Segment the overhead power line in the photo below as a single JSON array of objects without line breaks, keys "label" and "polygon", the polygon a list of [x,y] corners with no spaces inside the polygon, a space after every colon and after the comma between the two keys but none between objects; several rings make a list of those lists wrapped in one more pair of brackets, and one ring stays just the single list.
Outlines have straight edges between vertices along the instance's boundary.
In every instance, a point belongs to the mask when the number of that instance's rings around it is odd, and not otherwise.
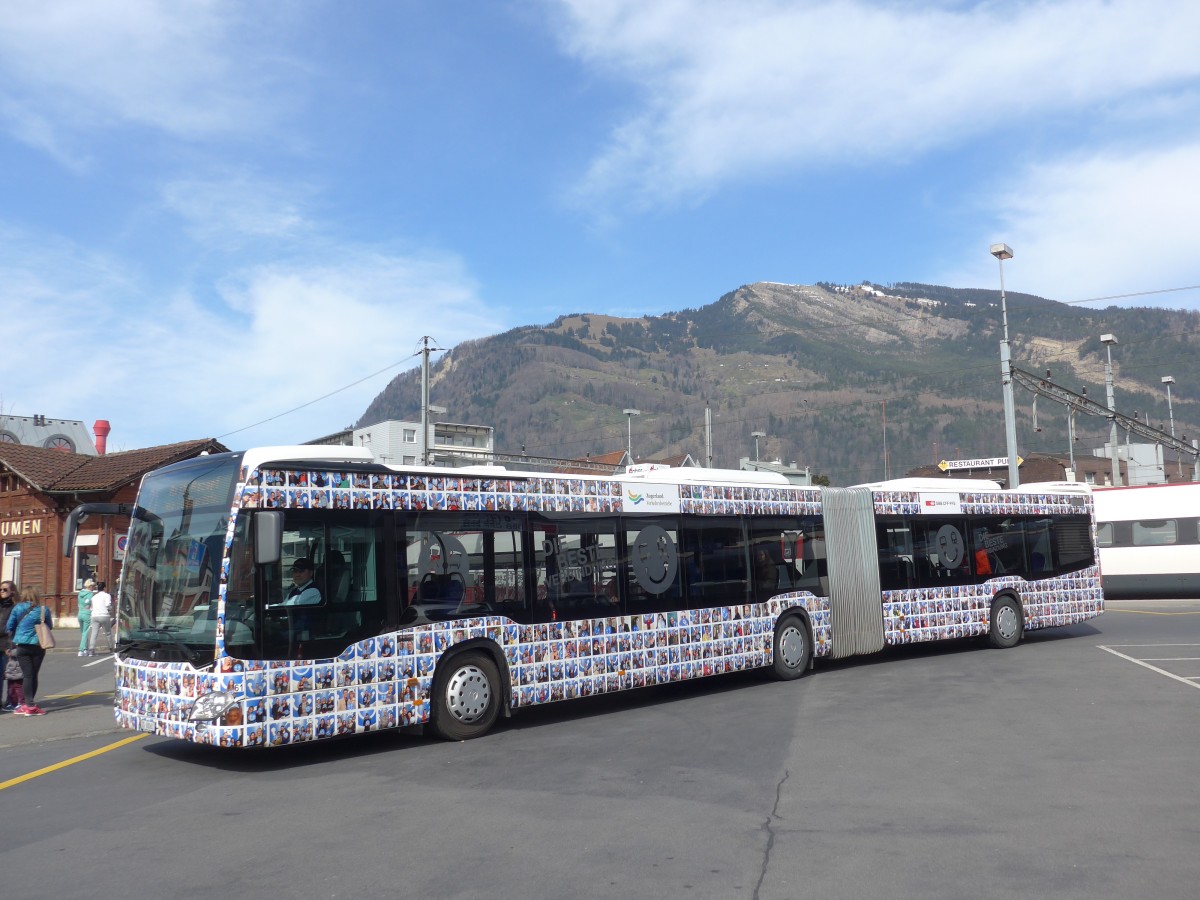
[{"label": "overhead power line", "polygon": [[218,440],[222,439],[276,420],[336,395],[397,367],[420,354],[415,353],[359,379],[297,406],[270,417],[217,436]]}]

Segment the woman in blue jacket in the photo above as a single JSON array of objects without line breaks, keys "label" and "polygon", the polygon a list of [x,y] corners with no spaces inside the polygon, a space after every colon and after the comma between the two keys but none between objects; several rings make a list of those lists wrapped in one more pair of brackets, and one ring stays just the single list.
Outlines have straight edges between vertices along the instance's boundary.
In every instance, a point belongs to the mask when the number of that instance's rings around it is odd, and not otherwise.
[{"label": "woman in blue jacket", "polygon": [[35,627],[39,621],[53,628],[53,617],[48,607],[44,606],[39,592],[30,586],[20,590],[20,600],[13,608],[8,618],[6,630],[12,637],[13,648],[9,651],[18,661],[24,676],[25,703],[14,710],[14,714],[28,716],[46,714],[35,702],[38,684],[38,675],[46,652],[40,645]]}]

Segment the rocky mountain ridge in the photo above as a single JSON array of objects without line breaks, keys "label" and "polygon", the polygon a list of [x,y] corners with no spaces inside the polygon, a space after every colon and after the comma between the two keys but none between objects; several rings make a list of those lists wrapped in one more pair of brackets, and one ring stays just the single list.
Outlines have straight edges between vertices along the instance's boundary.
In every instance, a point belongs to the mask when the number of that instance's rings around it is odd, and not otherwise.
[{"label": "rocky mountain ridge", "polygon": [[[449,409],[446,420],[494,425],[497,451],[568,458],[604,453],[625,447],[628,424],[623,408],[643,411],[633,422],[633,454],[640,459],[684,453],[703,459],[705,406],[712,411],[714,464],[728,467],[753,454],[758,430],[760,457],[807,465],[841,485],[876,479],[944,458],[1004,455],[1004,441],[999,367],[1000,313],[998,292],[927,285],[790,285],[765,282],[743,286],[704,306],[656,316],[624,318],[595,313],[565,314],[546,326],[527,326],[457,345],[432,365],[431,401]],[[1177,433],[1200,434],[1200,407],[1183,385],[1200,385],[1200,313],[1156,309],[1082,309],[1029,295],[1009,293],[1007,300],[1014,364],[1039,375],[1049,369],[1058,383],[1103,401],[1105,348],[1098,335],[1111,331],[1121,338],[1113,353],[1118,410],[1129,414],[1134,410],[1167,428],[1167,402],[1159,377],[1174,374],[1181,389],[1173,397]],[[1018,435],[1022,452],[1067,452],[1063,407],[1041,400],[1035,432],[1030,414],[1032,395],[1018,393]],[[357,424],[419,416],[420,376],[416,370],[398,375],[372,402]],[[1102,444],[1108,428],[1102,420],[1076,419],[1077,453]]]}]

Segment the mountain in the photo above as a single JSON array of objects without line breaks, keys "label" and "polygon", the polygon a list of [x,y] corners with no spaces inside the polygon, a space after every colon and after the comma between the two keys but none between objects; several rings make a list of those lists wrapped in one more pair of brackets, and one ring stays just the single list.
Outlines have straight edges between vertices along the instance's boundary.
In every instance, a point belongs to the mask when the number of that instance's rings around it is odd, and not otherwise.
[{"label": "mountain", "polygon": [[[1001,325],[999,292],[906,283],[854,286],[759,283],[741,287],[710,304],[659,316],[622,318],[595,313],[565,314],[546,326],[527,326],[455,346],[431,366],[431,403],[448,408],[445,420],[493,425],[498,451],[570,458],[622,449],[631,424],[634,455],[640,459],[686,452],[703,462],[705,405],[712,409],[714,465],[736,467],[739,457],[754,456],[757,430],[761,458],[795,462],[827,476],[837,485],[883,478],[885,444],[891,476],[940,459],[1003,456],[1005,451],[999,356]],[[1057,383],[1104,403],[1105,347],[1098,337],[1113,332],[1120,342],[1112,348],[1117,409],[1167,427],[1167,398],[1160,376],[1173,374],[1176,434],[1200,435],[1200,353],[1200,313],[1144,308],[1082,309],[1031,295],[1009,293],[1007,299],[1013,365],[1042,376],[1049,369]],[[1031,418],[1032,395],[1016,388],[1020,452],[1067,452],[1065,409],[1042,398],[1035,432]],[[369,405],[358,426],[394,418],[417,419],[420,407],[420,370],[398,375]],[[1076,418],[1077,454],[1104,442],[1108,425],[1100,419]],[[631,423],[621,410],[641,409]]]}]

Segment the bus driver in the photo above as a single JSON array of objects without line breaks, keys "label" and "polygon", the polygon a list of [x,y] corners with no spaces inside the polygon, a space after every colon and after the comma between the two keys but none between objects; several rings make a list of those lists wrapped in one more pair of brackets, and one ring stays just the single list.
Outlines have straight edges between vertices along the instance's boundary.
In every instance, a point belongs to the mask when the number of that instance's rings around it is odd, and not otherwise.
[{"label": "bus driver", "polygon": [[293,563],[290,570],[293,584],[289,591],[285,600],[279,605],[288,606],[300,606],[317,605],[321,603],[321,594],[313,579],[314,570],[311,562],[306,558],[298,558]]}]

